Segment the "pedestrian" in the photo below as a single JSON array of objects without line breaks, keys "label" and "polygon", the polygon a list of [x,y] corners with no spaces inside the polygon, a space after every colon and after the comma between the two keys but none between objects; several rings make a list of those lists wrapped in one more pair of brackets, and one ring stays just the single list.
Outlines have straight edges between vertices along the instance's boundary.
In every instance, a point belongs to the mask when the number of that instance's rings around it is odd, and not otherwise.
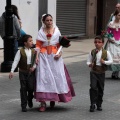
[{"label": "pedestrian", "polygon": [[107,33],[108,33],[110,37],[109,38],[106,46],[106,50],[108,50],[112,56],[113,59],[113,63],[109,66],[109,70],[113,71],[111,76],[113,79],[117,79],[119,78],[120,64],[119,60],[120,58],[120,11],[116,10],[114,14],[115,18],[115,20],[111,21],[108,25]]},{"label": "pedestrian", "polygon": [[117,3],[115,7],[115,11],[111,14],[111,21],[114,21],[115,19],[115,15],[114,14],[116,10],[120,11],[120,3]]},{"label": "pedestrian", "polygon": [[20,28],[20,38],[18,40],[18,44],[19,48],[21,46],[23,46],[21,38],[23,36],[26,34],[24,30],[22,28],[22,22],[18,12],[18,9],[16,5],[11,5],[12,11],[13,9],[13,14],[15,15],[19,22]]},{"label": "pedestrian", "polygon": [[87,61],[87,65],[91,68],[90,75],[90,91],[89,89],[90,96],[90,100],[91,104],[90,108],[90,112],[94,112],[96,107],[97,104],[97,110],[102,111],[103,94],[104,92],[105,76],[105,71],[108,64],[109,66],[112,62],[112,58],[109,52],[109,51],[104,50],[103,47],[104,43],[104,39],[100,36],[96,36],[94,41],[95,47],[96,48],[91,51],[90,51]]},{"label": "pedestrian", "polygon": [[[13,23],[13,37],[15,38],[14,41],[14,55],[15,55],[18,49],[18,42],[17,41],[19,37],[20,39],[20,25],[18,20],[14,14],[13,13],[12,11]],[[0,35],[3,40],[5,39],[5,26],[6,16],[6,12],[3,12],[2,16],[0,18]],[[6,6],[5,9],[7,8]],[[12,10],[13,12],[13,9]]]},{"label": "pedestrian", "polygon": [[56,55],[57,51],[60,46],[59,42],[59,38],[61,35],[61,34],[58,28],[53,21],[53,17],[49,14],[45,14],[42,18],[42,26],[39,31],[38,34],[36,42],[36,49],[38,54],[36,58],[37,63],[36,72],[36,90],[35,97],[37,101],[41,103],[40,106],[39,110],[40,112],[44,112],[46,109],[46,102],[49,101],[50,101],[50,106],[52,109],[55,105],[55,102],[67,102],[71,101],[73,96],[75,96],[75,95],[71,80],[66,67],[65,66],[63,62],[62,55],[62,51]]},{"label": "pedestrian", "polygon": [[35,56],[35,50],[31,48],[33,44],[32,36],[30,35],[26,35],[22,37],[22,40],[24,44],[24,48],[23,46],[20,50],[18,50],[14,59],[14,61],[12,65],[11,71],[9,75],[10,80],[13,76],[13,73],[16,67],[18,66],[19,67],[19,71],[20,87],[20,92],[21,102],[22,112],[27,112],[27,102],[28,104],[28,105],[31,109],[33,106],[33,101],[32,103],[33,95],[34,87],[35,77],[35,73],[34,71],[36,67],[36,65],[35,65],[33,60],[36,58],[34,58]]}]

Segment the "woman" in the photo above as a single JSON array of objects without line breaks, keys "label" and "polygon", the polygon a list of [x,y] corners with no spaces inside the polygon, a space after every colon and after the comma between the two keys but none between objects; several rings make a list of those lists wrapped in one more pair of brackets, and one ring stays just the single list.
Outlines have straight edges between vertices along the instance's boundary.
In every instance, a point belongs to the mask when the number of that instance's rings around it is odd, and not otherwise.
[{"label": "woman", "polygon": [[[22,24],[21,19],[18,13],[18,9],[17,6],[13,5],[11,5],[13,12],[14,16],[15,15],[19,22],[20,28],[20,35],[21,37],[25,35],[27,34],[23,31],[22,26]],[[21,39],[23,38],[19,38],[18,40],[18,44],[19,48],[21,46],[23,46]]]},{"label": "woman", "polygon": [[55,101],[62,102],[67,102],[71,101],[72,97],[75,96],[74,90],[67,70],[65,66],[64,65],[63,60],[61,56],[62,55],[62,51],[58,54],[56,55],[58,48],[60,47],[59,42],[59,36],[61,36],[60,32],[58,28],[58,27],[53,24],[53,19],[51,15],[49,14],[45,14],[42,18],[43,25],[42,26],[38,33],[38,34],[36,42],[36,49],[38,54],[37,55],[36,60],[37,64],[36,81],[36,90],[35,97],[37,101],[41,102],[41,104],[39,110],[40,111],[42,112],[46,110],[46,101],[50,101],[50,106],[53,108],[55,105]]},{"label": "woman", "polygon": [[111,54],[113,59],[113,63],[110,67],[110,71],[111,70],[113,71],[112,76],[112,78],[118,79],[119,78],[118,76],[120,69],[120,13],[117,9],[114,14],[115,18],[115,20],[111,21],[108,25],[108,29],[107,31],[109,35],[109,42],[108,42],[106,47],[108,51],[110,51]]}]

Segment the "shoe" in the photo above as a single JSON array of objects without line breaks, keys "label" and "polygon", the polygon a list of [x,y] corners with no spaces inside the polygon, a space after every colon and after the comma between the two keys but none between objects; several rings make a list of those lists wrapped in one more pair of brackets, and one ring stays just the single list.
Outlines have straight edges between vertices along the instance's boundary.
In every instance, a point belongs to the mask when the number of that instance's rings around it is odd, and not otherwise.
[{"label": "shoe", "polygon": [[90,107],[90,112],[94,112],[95,110],[95,104],[92,104]]},{"label": "shoe", "polygon": [[24,108],[23,106],[22,111],[23,112],[27,112],[27,108]]},{"label": "shoe", "polygon": [[55,104],[55,101],[50,101],[50,107],[53,108],[54,108]]},{"label": "shoe", "polygon": [[115,75],[112,74],[111,78],[114,79],[115,79]]},{"label": "shoe", "polygon": [[31,99],[29,102],[28,100],[28,104],[29,108],[32,108],[33,107],[33,103]]},{"label": "shoe", "polygon": [[41,112],[47,111],[46,110],[46,103],[44,102],[42,103],[41,104],[39,110]]},{"label": "shoe", "polygon": [[101,106],[97,106],[97,110],[100,111],[102,111],[102,107]]}]

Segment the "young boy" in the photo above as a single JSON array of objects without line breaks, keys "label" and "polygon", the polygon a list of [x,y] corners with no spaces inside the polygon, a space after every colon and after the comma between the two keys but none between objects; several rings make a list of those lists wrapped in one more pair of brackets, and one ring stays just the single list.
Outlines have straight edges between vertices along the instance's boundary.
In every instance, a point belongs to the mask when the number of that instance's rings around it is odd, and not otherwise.
[{"label": "young boy", "polygon": [[11,71],[9,75],[10,80],[13,76],[13,73],[16,67],[18,66],[19,68],[19,72],[20,86],[20,90],[21,102],[22,112],[27,112],[27,108],[26,107],[28,102],[28,106],[31,108],[33,107],[33,103],[32,101],[33,97],[34,85],[35,76],[34,74],[34,70],[36,66],[35,63],[33,67],[33,65],[31,65],[33,57],[34,57],[35,51],[35,50],[31,48],[33,45],[33,43],[32,36],[28,35],[24,35],[22,39],[23,43],[24,43],[24,47],[17,51],[16,56],[15,55],[14,61],[12,65]]},{"label": "young boy", "polygon": [[96,36],[94,42],[96,48],[92,50],[89,54],[87,61],[87,65],[91,68],[90,75],[90,91],[89,89],[90,95],[90,100],[91,104],[90,108],[90,112],[94,112],[95,111],[95,107],[97,106],[97,110],[100,111],[102,111],[102,106],[104,89],[105,75],[105,70],[107,69],[107,65],[113,64],[112,63],[113,61],[111,56],[109,52],[109,51],[104,50],[103,47],[104,43],[104,39],[100,36]]}]

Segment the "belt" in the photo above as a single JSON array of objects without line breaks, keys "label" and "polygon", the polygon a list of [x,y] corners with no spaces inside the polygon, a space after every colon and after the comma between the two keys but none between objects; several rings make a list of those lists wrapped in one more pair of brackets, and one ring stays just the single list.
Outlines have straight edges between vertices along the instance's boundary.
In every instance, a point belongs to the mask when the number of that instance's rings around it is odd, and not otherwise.
[{"label": "belt", "polygon": [[27,65],[27,69],[26,70],[24,69],[19,68],[19,71],[22,72],[29,73],[30,71],[30,69],[31,65]]},{"label": "belt", "polygon": [[57,46],[56,46],[48,45],[50,46],[45,46],[41,48],[40,52],[43,53],[47,52],[49,54],[53,53],[56,54],[57,50]]}]

